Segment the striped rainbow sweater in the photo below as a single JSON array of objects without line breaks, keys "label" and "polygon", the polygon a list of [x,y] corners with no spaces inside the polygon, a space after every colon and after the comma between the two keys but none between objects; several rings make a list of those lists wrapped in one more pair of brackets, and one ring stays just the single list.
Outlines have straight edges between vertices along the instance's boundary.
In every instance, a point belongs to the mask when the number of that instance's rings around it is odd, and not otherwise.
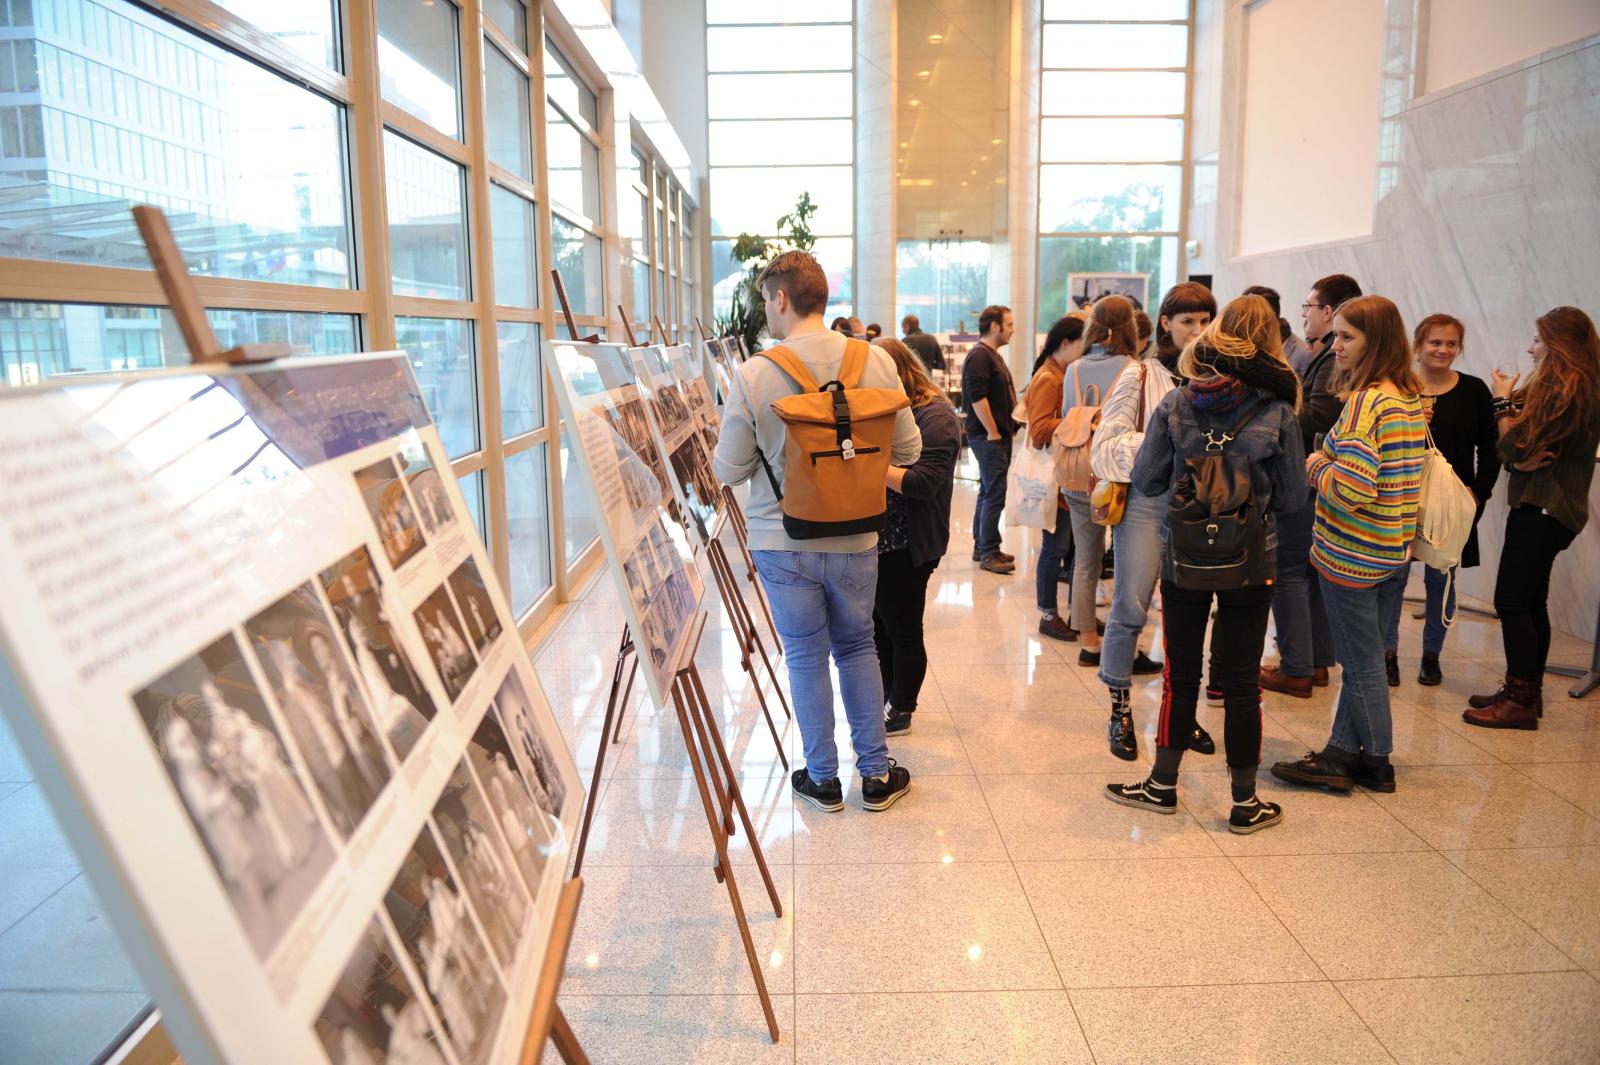
[{"label": "striped rainbow sweater", "polygon": [[1307,471],[1318,492],[1311,562],[1326,579],[1350,587],[1369,587],[1380,583],[1409,561],[1411,543],[1415,534],[1421,475],[1426,451],[1425,423],[1419,397],[1401,397],[1370,387],[1351,395],[1329,434],[1318,462]]}]

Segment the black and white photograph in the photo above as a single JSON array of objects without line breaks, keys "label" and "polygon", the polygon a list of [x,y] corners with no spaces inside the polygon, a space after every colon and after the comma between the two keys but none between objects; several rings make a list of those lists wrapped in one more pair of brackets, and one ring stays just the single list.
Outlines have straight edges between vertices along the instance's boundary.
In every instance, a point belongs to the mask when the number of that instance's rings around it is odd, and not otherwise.
[{"label": "black and white photograph", "polygon": [[331,865],[335,853],[261,694],[251,678],[240,644],[228,633],[135,692],[132,698],[156,749],[258,956],[266,959]]},{"label": "black and white photograph", "polygon": [[506,995],[485,943],[474,922],[465,899],[451,875],[429,827],[424,825],[390,886],[383,902],[405,951],[419,974],[458,1058],[466,1065],[475,1065],[488,1059],[505,1004]]},{"label": "black and white photograph", "polygon": [[449,583],[471,639],[482,657],[503,631],[486,584],[475,560],[468,556],[449,577]]},{"label": "black and white photograph", "polygon": [[[656,474],[655,467],[658,455],[652,438],[646,451],[642,451],[623,433],[621,423],[614,417],[607,417],[607,421],[626,501],[637,522],[644,520],[639,516],[648,513],[666,500],[667,487]],[[635,411],[641,419],[645,416],[642,403],[636,401],[627,408]]]},{"label": "black and white photograph", "polygon": [[491,706],[485,714],[467,747],[466,756],[482,787],[494,819],[511,848],[514,863],[535,902],[560,831],[559,820],[536,805],[525,774],[519,766],[504,728]]},{"label": "black and white photograph", "polygon": [[376,916],[369,920],[313,1027],[333,1065],[446,1065],[447,1060],[421,998],[398,961],[398,948],[393,946]]},{"label": "black and white photograph", "polygon": [[414,616],[419,630],[452,702],[460,697],[476,667],[476,658],[446,586],[442,584],[415,609]]},{"label": "black and white photograph", "polygon": [[356,678],[379,728],[387,737],[398,758],[404,761],[438,711],[407,651],[399,641],[385,604],[384,592],[368,549],[360,546],[320,574],[320,581],[356,667]]},{"label": "black and white photograph", "polygon": [[664,384],[654,390],[658,406],[657,412],[661,419],[662,436],[675,440],[682,427],[693,425],[693,418],[684,396],[676,384]]},{"label": "black and white photograph", "polygon": [[529,910],[529,900],[524,883],[483,792],[477,786],[463,758],[432,810],[435,823],[468,897],[478,915],[490,945],[503,969],[510,970]]},{"label": "black and white photograph", "polygon": [[1067,278],[1067,288],[1070,307],[1074,309],[1086,309],[1103,296],[1113,294],[1124,296],[1134,301],[1137,309],[1144,309],[1148,304],[1148,273],[1070,273]]},{"label": "black and white photograph", "polygon": [[698,436],[691,433],[671,454],[671,463],[674,474],[682,489],[687,506],[702,541],[708,541],[717,511],[717,504],[721,497],[717,480]]},{"label": "black and white photograph", "polygon": [[[515,669],[508,673],[496,695],[495,702],[502,714],[508,739],[524,771],[524,776],[531,795],[542,810],[559,819],[566,799],[566,787],[561,778],[559,766],[544,738],[545,734],[526,690]],[[549,722],[544,727],[554,729],[554,722]]]},{"label": "black and white photograph", "polygon": [[278,707],[335,828],[342,838],[349,838],[389,779],[388,767],[356,681],[334,636],[333,627],[311,582],[304,583],[250,619],[245,626],[248,642],[275,697]]},{"label": "black and white photograph", "polygon": [[404,439],[399,456],[410,497],[429,537],[436,537],[454,520],[446,487],[431,458],[426,443],[414,434]]},{"label": "black and white photograph", "polygon": [[656,671],[666,670],[672,663],[673,633],[668,624],[668,613],[665,609],[646,609],[641,619],[641,650],[648,655]]},{"label": "black and white photograph", "polygon": [[355,479],[390,564],[397,569],[417,555],[426,544],[414,507],[406,491],[405,483],[393,459],[388,457],[355,472]]}]

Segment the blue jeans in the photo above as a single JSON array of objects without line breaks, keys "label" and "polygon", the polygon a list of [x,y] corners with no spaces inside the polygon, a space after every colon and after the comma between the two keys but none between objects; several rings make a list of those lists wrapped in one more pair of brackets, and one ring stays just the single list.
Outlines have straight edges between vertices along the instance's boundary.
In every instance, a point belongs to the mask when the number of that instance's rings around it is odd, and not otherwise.
[{"label": "blue jeans", "polygon": [[[1448,631],[1442,619],[1447,612],[1453,616],[1456,608],[1456,591],[1454,578],[1458,571],[1454,568],[1447,574],[1424,564],[1425,607],[1423,641],[1424,652],[1436,655],[1442,651]],[[1404,607],[1402,598],[1397,597],[1387,621],[1385,649],[1391,652],[1398,651],[1400,625]],[[1449,587],[1448,602],[1445,593],[1447,583]],[[1401,573],[1410,574],[1408,565]]]},{"label": "blue jeans", "polygon": [[1383,637],[1387,618],[1404,592],[1407,570],[1403,568],[1375,587],[1352,588],[1319,578],[1342,677],[1329,744],[1350,755],[1362,752],[1375,756],[1389,756],[1393,749],[1390,695],[1385,672]]},{"label": "blue jeans", "polygon": [[1140,634],[1145,626],[1149,607],[1162,560],[1162,536],[1169,496],[1145,496],[1130,491],[1122,520],[1111,529],[1115,561],[1115,580],[1112,601],[1101,653],[1099,679],[1110,688],[1131,688],[1131,670]]},{"label": "blue jeans", "polygon": [[1279,516],[1278,571],[1272,610],[1276,628],[1281,671],[1290,677],[1311,677],[1315,669],[1331,666],[1336,658],[1322,583],[1308,561],[1312,545],[1315,501],[1313,494],[1301,510]]},{"label": "blue jeans", "polygon": [[1036,605],[1041,612],[1058,613],[1059,593],[1059,577],[1062,561],[1073,557],[1073,537],[1070,512],[1059,500],[1054,531],[1041,531],[1041,546],[1036,567]]},{"label": "blue jeans", "polygon": [[829,668],[830,651],[837,668],[858,769],[863,776],[881,776],[888,771],[882,680],[874,637],[873,614],[877,582],[878,556],[875,549],[858,553],[755,550],[752,554],[781,636],[789,675],[792,707],[802,737],[807,771],[814,783],[826,783],[838,776],[839,764],[834,735],[834,703]]},{"label": "blue jeans", "polygon": [[972,527],[975,544],[975,553],[980,560],[999,550],[1001,546],[1000,518],[1006,502],[1007,480],[1012,454],[1012,437],[1004,437],[999,441],[990,441],[985,438],[968,436],[968,442],[979,465],[980,477]]}]

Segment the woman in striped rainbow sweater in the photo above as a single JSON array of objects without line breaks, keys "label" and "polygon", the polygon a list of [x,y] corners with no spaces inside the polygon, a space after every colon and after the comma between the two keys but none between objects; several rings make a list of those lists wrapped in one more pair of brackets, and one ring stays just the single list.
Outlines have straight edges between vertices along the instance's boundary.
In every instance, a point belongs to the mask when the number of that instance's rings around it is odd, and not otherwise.
[{"label": "woman in striped rainbow sweater", "polygon": [[1385,620],[1404,591],[1414,534],[1426,441],[1420,382],[1413,369],[1405,326],[1396,306],[1383,296],[1363,296],[1343,302],[1334,319],[1335,387],[1348,400],[1323,446],[1307,457],[1306,472],[1318,491],[1311,563],[1318,572],[1343,679],[1328,744],[1300,760],[1275,764],[1273,775],[1289,782],[1346,791],[1358,784],[1371,790],[1394,792],[1392,723],[1384,655]]}]

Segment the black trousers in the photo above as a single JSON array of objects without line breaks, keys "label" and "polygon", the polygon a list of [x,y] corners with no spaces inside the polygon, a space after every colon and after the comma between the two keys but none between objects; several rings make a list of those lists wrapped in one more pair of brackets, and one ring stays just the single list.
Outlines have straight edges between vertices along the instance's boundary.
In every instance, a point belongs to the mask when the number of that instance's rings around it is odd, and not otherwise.
[{"label": "black trousers", "polygon": [[1537,507],[1521,506],[1509,510],[1493,601],[1501,621],[1507,675],[1534,684],[1542,683],[1551,643],[1551,626],[1547,607],[1552,570],[1556,556],[1572,543],[1576,534]]},{"label": "black trousers", "polygon": [[878,557],[878,573],[874,613],[874,633],[884,691],[892,710],[904,713],[914,713],[928,664],[924,639],[923,618],[929,581],[938,563],[937,559],[918,566],[912,564],[910,550],[900,549],[881,553]]},{"label": "black trousers", "polygon": [[1262,732],[1261,705],[1258,675],[1273,592],[1272,585],[1217,592],[1188,590],[1164,579],[1161,583],[1165,661],[1162,702],[1157,731],[1157,747],[1183,748],[1195,728],[1207,623],[1214,594],[1218,607],[1211,647],[1211,683],[1223,689],[1225,710],[1224,745],[1229,766],[1259,765]]}]

